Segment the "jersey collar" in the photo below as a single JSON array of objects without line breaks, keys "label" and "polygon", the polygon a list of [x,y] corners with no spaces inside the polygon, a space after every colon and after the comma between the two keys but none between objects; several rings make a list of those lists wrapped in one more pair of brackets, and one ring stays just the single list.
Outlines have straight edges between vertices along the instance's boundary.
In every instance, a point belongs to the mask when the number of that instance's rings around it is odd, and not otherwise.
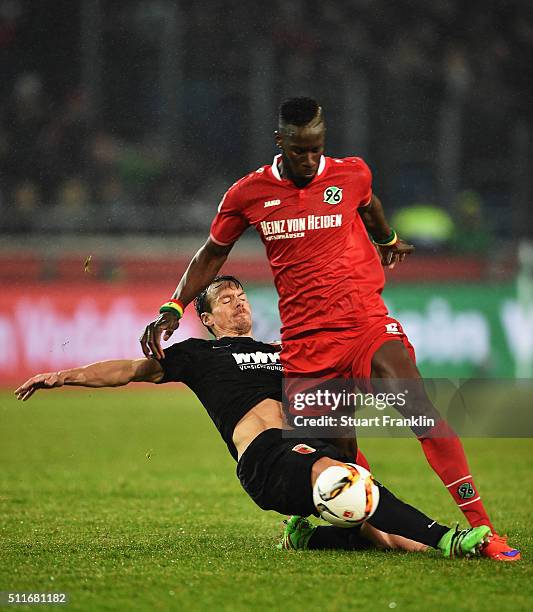
[{"label": "jersey collar", "polygon": [[211,342],[216,345],[220,343],[223,344],[227,344],[233,342],[240,342],[251,343],[256,342],[254,338],[250,336],[225,336]]},{"label": "jersey collar", "polygon": [[[277,180],[282,181],[283,179],[280,174],[278,164],[281,158],[281,154],[279,154],[274,157],[271,169],[273,175]],[[320,176],[323,172],[325,168],[326,164],[326,160],[323,154],[320,159],[319,166],[317,172],[315,176]]]}]

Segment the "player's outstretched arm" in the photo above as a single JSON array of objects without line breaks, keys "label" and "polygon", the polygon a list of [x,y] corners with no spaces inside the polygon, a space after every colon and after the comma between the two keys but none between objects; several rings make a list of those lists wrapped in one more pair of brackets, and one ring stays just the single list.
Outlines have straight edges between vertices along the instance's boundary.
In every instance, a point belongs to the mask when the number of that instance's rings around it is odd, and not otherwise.
[{"label": "player's outstretched arm", "polygon": [[373,194],[369,204],[359,209],[359,213],[367,230],[374,240],[380,256],[382,265],[387,266],[392,269],[398,263],[402,262],[408,254],[412,253],[416,248],[412,245],[408,244],[399,238],[387,222],[381,201]]},{"label": "player's outstretched arm", "polygon": [[52,389],[66,385],[92,387],[113,387],[125,385],[132,381],[141,382],[159,382],[163,375],[163,369],[158,361],[151,359],[140,359],[136,360],[114,360],[97,362],[86,366],[55,372],[37,374],[28,380],[15,390],[16,398],[23,401],[28,399],[39,389]]},{"label": "player's outstretched arm", "polygon": [[[226,260],[233,245],[222,246],[215,243],[209,238],[192,259],[171,299],[179,300],[185,307],[212,281]],[[179,326],[179,316],[171,312],[164,312],[158,318],[147,325],[140,339],[142,350],[146,357],[152,356],[158,359],[164,358],[164,352],[161,346],[161,335],[167,341]]]}]

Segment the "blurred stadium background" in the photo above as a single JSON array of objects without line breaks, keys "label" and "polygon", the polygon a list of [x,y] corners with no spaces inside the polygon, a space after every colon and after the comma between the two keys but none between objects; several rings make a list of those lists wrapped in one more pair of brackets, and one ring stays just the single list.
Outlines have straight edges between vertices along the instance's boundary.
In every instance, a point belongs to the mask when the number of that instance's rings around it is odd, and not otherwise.
[{"label": "blurred stadium background", "polygon": [[[528,0],[497,1],[421,0],[273,0],[269,3],[226,1],[205,3],[168,0],[0,0],[0,285],[0,385],[9,386],[36,371],[63,368],[98,359],[139,355],[138,335],[174,287],[191,255],[202,243],[221,195],[236,178],[271,160],[277,105],[287,95],[312,95],[324,103],[328,124],[328,153],[337,156],[357,154],[366,159],[374,172],[374,187],[398,230],[419,248],[412,260],[390,273],[385,298],[414,341],[422,371],[429,376],[533,377],[533,67],[533,4]],[[236,246],[225,269],[247,282],[256,312],[256,336],[270,340],[279,334],[275,294],[260,242],[251,230]],[[203,333],[192,313],[187,313],[179,338]]]}]

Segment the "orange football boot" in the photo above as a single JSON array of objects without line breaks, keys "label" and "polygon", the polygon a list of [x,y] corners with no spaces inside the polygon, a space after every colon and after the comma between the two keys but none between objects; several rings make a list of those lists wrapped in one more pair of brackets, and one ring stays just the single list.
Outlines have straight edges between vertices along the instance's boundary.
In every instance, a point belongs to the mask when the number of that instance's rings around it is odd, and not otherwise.
[{"label": "orange football boot", "polygon": [[520,550],[513,548],[508,545],[506,536],[499,536],[498,534],[494,534],[489,537],[488,542],[482,547],[480,553],[481,555],[494,560],[508,562],[513,562],[521,559],[521,555]]}]

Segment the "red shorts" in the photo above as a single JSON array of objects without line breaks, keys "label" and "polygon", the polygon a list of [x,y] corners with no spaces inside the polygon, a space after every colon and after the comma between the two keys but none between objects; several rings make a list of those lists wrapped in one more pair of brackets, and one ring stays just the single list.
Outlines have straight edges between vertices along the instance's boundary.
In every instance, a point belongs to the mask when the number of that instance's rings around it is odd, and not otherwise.
[{"label": "red shorts", "polygon": [[400,323],[394,318],[387,316],[377,316],[368,320],[365,324],[349,329],[332,329],[313,332],[283,341],[281,360],[286,378],[320,378],[324,379],[335,378],[370,379],[371,375],[371,363],[374,353],[385,343],[391,341],[401,341],[408,350],[414,362],[415,353]]}]

